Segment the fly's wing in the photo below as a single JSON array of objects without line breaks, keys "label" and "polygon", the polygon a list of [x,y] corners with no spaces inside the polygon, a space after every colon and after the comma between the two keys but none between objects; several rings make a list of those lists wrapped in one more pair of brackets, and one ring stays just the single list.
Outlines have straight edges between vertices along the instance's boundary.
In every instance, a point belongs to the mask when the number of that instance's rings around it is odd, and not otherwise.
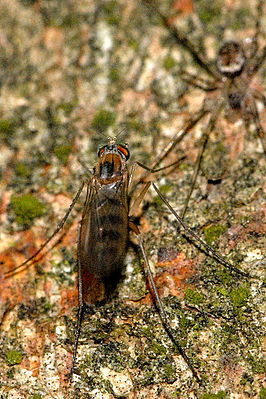
[{"label": "fly's wing", "polygon": [[128,175],[126,174],[114,183],[102,185],[97,184],[96,178],[92,180],[88,188],[88,193],[83,214],[80,231],[78,256],[79,258],[79,274],[81,294],[84,302],[90,304],[103,299],[104,295],[104,282],[108,280],[115,272],[119,272],[122,268],[126,251],[128,232],[128,202],[127,198],[128,182]]}]

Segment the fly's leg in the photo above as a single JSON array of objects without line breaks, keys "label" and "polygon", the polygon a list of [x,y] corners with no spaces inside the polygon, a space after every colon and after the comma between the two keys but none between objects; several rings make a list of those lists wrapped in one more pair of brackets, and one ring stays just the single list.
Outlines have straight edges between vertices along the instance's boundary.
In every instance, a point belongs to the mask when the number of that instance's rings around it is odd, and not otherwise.
[{"label": "fly's leg", "polygon": [[[130,214],[134,214],[137,209],[138,209],[151,184],[151,182],[150,181],[145,183],[145,185],[138,194],[137,198],[133,202],[130,207]],[[150,173],[156,173],[165,169],[169,168],[178,164],[186,157],[183,156],[176,161],[170,164],[163,167],[157,169],[153,169],[137,161],[134,165],[136,165],[137,165],[146,170]],[[133,165],[133,170],[134,168],[134,166]]]},{"label": "fly's leg", "polygon": [[191,229],[186,225],[182,219],[173,208],[167,200],[162,194],[158,188],[155,184],[151,182],[147,182],[139,196],[135,201],[130,210],[130,212],[138,206],[143,199],[151,184],[161,199],[166,205],[171,212],[175,217],[179,224],[183,227],[186,232],[202,245],[203,248],[214,258],[221,264],[225,267],[244,277],[250,277],[249,273],[244,272],[237,268],[227,261],[220,255],[210,246],[204,241]]},{"label": "fly's leg", "polygon": [[184,223],[182,219],[173,208],[167,200],[162,194],[158,188],[153,182],[152,185],[155,190],[161,199],[166,205],[171,212],[175,217],[179,224],[184,228],[185,232],[189,234],[191,236],[202,245],[203,248],[210,254],[220,263],[225,267],[234,272],[244,277],[249,277],[251,276],[247,273],[235,267],[230,263],[227,261],[220,255],[210,246],[204,241],[191,229]]},{"label": "fly's leg", "polygon": [[148,276],[148,280],[151,294],[159,312],[159,314],[165,329],[169,336],[171,340],[175,345],[183,358],[187,364],[198,383],[201,383],[201,380],[198,375],[189,358],[184,350],[180,344],[175,337],[175,334],[171,326],[158,293],[151,270],[146,253],[141,235],[141,234],[138,228],[134,223],[130,221],[128,226],[133,230],[137,237],[139,245],[141,249],[144,261],[146,275]]},{"label": "fly's leg", "polygon": [[81,270],[80,263],[80,245],[81,227],[81,223],[79,223],[78,234],[78,271],[79,269],[78,282],[79,301],[78,310],[78,317],[77,321],[75,339],[72,358],[72,364],[71,369],[69,375],[70,382],[72,382],[73,373],[76,361],[77,352],[79,339],[80,335],[84,311],[84,304],[82,292],[82,282],[80,270]]},{"label": "fly's leg", "polygon": [[205,131],[202,136],[200,142],[200,150],[198,154],[190,184],[190,188],[186,198],[184,206],[181,214],[181,218],[183,219],[187,210],[189,201],[193,191],[198,174],[203,154],[206,147],[208,141],[209,135],[213,129],[214,129],[217,118],[224,104],[223,99],[222,101],[218,101],[215,107],[211,114],[210,119],[207,126]]},{"label": "fly's leg", "polygon": [[134,192],[136,188],[140,183],[142,181],[150,175],[151,171],[158,170],[157,168],[161,163],[174,149],[177,145],[184,137],[209,111],[208,109],[207,109],[203,106],[190,120],[186,122],[185,126],[175,134],[171,140],[167,145],[162,153],[157,157],[155,161],[150,168],[145,167],[145,168],[148,172],[141,176],[138,182],[132,187],[130,191],[130,195]]},{"label": "fly's leg", "polygon": [[169,154],[169,153],[173,151],[176,146],[185,136],[209,111],[203,106],[190,120],[186,122],[185,126],[175,134],[171,140],[167,145],[162,153],[157,157],[156,161],[152,164],[151,169],[156,169],[161,163]]},{"label": "fly's leg", "polygon": [[145,165],[144,164],[137,161],[136,164],[144,169],[145,169],[151,173],[156,173],[158,172],[166,169],[176,165],[180,163],[180,162],[186,158],[187,157],[183,156],[176,161],[163,167],[157,169],[151,168]]},{"label": "fly's leg", "polygon": [[186,49],[191,55],[196,63],[210,75],[216,79],[221,77],[217,72],[215,68],[206,63],[203,56],[197,51],[196,47],[180,30],[169,23],[168,19],[159,9],[152,0],[143,0],[147,5],[149,7],[156,13],[161,20],[163,24],[168,30],[171,36],[174,38],[178,45],[180,45]]},{"label": "fly's leg", "polygon": [[63,227],[68,217],[79,198],[84,187],[85,183],[86,182],[83,182],[80,187],[66,213],[63,218],[58,225],[56,229],[47,239],[33,255],[22,263],[5,273],[4,275],[6,278],[11,276],[15,274],[21,270],[23,268],[32,265],[31,261],[42,251],[53,238]]}]

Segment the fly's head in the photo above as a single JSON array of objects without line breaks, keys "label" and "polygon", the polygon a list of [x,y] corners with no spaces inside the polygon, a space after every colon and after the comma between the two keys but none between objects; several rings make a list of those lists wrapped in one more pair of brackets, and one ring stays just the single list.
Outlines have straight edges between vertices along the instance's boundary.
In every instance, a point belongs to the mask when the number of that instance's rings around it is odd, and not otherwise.
[{"label": "fly's head", "polygon": [[217,60],[217,67],[219,71],[222,75],[226,77],[233,78],[240,75],[245,67],[246,61],[246,56],[243,49],[241,45],[234,41],[228,41],[221,47],[218,53]]}]

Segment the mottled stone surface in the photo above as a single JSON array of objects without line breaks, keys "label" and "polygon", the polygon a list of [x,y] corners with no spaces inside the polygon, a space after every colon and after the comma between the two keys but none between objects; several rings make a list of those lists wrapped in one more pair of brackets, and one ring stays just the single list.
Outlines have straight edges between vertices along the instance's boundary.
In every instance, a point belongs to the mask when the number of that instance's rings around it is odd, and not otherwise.
[{"label": "mottled stone surface", "polygon": [[[132,159],[150,165],[165,147],[171,138],[201,106],[207,94],[182,82],[181,69],[207,77],[185,51],[175,43],[153,13],[139,1],[106,1],[74,0],[58,1],[2,0],[0,6],[0,79],[1,87],[0,110],[0,191],[0,261],[0,391],[2,399],[108,398],[265,398],[262,384],[264,369],[262,354],[262,304],[263,260],[265,160],[253,124],[247,132],[242,118],[228,119],[221,115],[211,135],[185,221],[192,228],[235,266],[249,273],[252,277],[244,278],[224,268],[185,238],[169,211],[151,188],[136,212],[160,295],[173,329],[205,384],[200,387],[164,329],[146,286],[141,264],[141,256],[129,245],[124,274],[111,302],[86,311],[79,347],[77,363],[72,385],[68,382],[75,331],[77,296],[76,243],[83,198],[76,206],[58,244],[35,265],[7,279],[2,274],[32,255],[53,231],[69,206],[82,180],[88,176],[95,165],[98,146],[104,144],[109,134],[116,134],[125,128],[120,141],[128,143]],[[254,34],[256,1],[219,1],[199,0],[192,14],[191,2],[162,2],[161,8],[199,47],[206,46],[208,58],[213,60],[223,39],[244,40]],[[208,121],[204,118],[182,141],[164,163],[171,163],[184,154],[186,158],[178,168],[161,172],[154,178],[163,193],[178,212],[182,210],[198,150],[200,136]],[[262,70],[252,82],[263,93]],[[138,168],[135,172],[135,182],[144,172]]]}]

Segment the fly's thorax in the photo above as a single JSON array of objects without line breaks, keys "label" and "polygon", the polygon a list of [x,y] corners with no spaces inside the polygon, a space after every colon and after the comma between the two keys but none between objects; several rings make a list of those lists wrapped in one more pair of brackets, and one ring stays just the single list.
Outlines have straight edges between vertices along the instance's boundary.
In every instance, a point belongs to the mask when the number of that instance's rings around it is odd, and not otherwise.
[{"label": "fly's thorax", "polygon": [[99,160],[96,169],[95,176],[100,180],[106,181],[106,183],[114,181],[122,177],[123,173],[127,170],[126,166],[126,162],[119,154],[110,152],[109,153],[103,154],[101,158]]}]

